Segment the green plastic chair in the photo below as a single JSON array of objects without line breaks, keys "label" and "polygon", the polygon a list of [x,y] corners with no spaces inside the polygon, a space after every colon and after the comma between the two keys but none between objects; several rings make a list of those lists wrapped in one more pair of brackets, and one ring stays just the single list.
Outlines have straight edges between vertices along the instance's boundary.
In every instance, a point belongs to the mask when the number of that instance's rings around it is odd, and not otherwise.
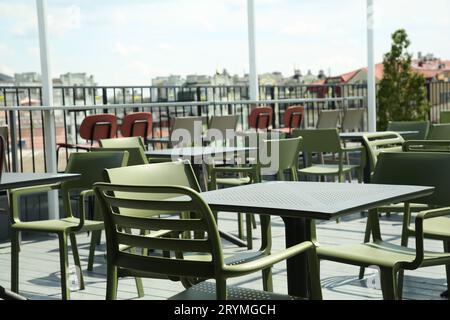
[{"label": "green plastic chair", "polygon": [[[309,176],[315,176],[320,178],[329,176],[338,177],[339,182],[344,182],[346,174],[350,175],[352,170],[356,169],[358,172],[358,180],[361,184],[363,180],[363,169],[365,165],[365,148],[360,146],[350,147],[343,147],[337,129],[316,129],[308,130],[294,130],[293,135],[295,137],[302,137],[303,141],[301,150],[304,155],[304,160],[306,154],[306,167],[302,168],[298,171],[300,175]],[[322,157],[325,153],[338,154],[337,164],[313,164],[313,154],[318,154]],[[345,154],[354,151],[361,153],[361,161],[359,165],[351,165],[345,164]]]},{"label": "green plastic chair", "polygon": [[[174,185],[189,188],[199,193],[201,189],[191,165],[188,161],[181,161],[177,162],[153,164],[147,165],[105,170],[105,181],[113,184],[146,186],[151,185]],[[261,257],[270,254],[272,244],[271,239],[270,216],[261,216],[261,246],[259,250],[245,251],[226,258],[227,263],[237,263],[240,261],[247,261]],[[273,286],[271,269],[263,270],[263,287],[265,291],[273,291]],[[130,212],[128,208],[126,212],[122,210],[122,214],[138,215],[146,217],[162,214],[160,212],[155,212],[151,210],[147,210],[136,213],[136,209]],[[170,194],[165,195],[161,194],[161,198],[170,198]],[[189,286],[189,283],[183,279],[184,285]],[[148,199],[147,195],[144,194],[142,200]]]},{"label": "green plastic chair", "polygon": [[378,157],[381,152],[397,152],[402,151],[402,147],[405,142],[404,138],[399,134],[395,132],[390,132],[386,132],[368,133],[363,136],[363,143],[367,149],[367,152],[369,156],[368,163],[371,172],[372,174],[376,166]]},{"label": "green plastic chair", "polygon": [[[215,279],[216,287],[216,299],[221,300],[227,299],[227,279],[243,276],[270,268],[275,264],[301,253],[306,253],[312,259],[316,259],[314,243],[308,241],[270,255],[238,264],[228,263],[224,257],[218,230],[214,215],[199,193],[189,188],[177,186],[132,186],[114,185],[101,183],[96,185],[94,189],[101,204],[101,210],[104,216],[107,239],[107,299],[117,299],[117,277],[118,273],[144,277],[155,274],[170,277]],[[160,256],[134,255],[117,249],[122,245],[153,250],[171,251],[171,260]],[[150,229],[159,231],[170,230],[174,231],[164,238],[145,237],[124,232],[128,228],[146,230]],[[129,214],[130,210],[143,210],[179,212],[180,215],[167,218],[160,218],[156,216],[146,217]],[[188,235],[199,231],[208,234],[204,239],[194,239]],[[317,275],[318,270],[311,263],[310,273]],[[195,216],[181,215],[186,212],[195,213]],[[120,214],[123,208],[127,210],[127,215]],[[173,199],[167,199],[167,195],[181,198]],[[320,288],[314,288],[314,293],[320,292]]]},{"label": "green plastic chair", "polygon": [[443,124],[450,123],[450,111],[441,111],[440,114],[440,121],[439,123]]},{"label": "green plastic chair", "polygon": [[[65,173],[78,173],[82,175],[79,179],[56,184],[10,190],[11,222],[11,280],[13,292],[19,293],[19,266],[20,232],[32,232],[49,233],[58,235],[59,241],[62,299],[66,300],[70,299],[70,290],[68,284],[68,253],[67,240],[70,239],[75,265],[81,269],[75,234],[81,232],[87,232],[102,231],[104,222],[98,219],[92,220],[86,219],[85,205],[88,198],[93,195],[92,187],[94,183],[103,181],[102,171],[106,168],[121,167],[127,163],[128,157],[127,152],[104,152],[100,153],[71,153]],[[56,220],[48,220],[29,222],[21,222],[20,217],[20,202],[21,196],[60,189],[63,203],[63,218]],[[71,198],[75,191],[79,196],[77,218],[72,208]],[[89,259],[89,265],[92,265],[95,252],[95,239],[92,237]],[[80,290],[84,290],[84,281],[81,273]]]},{"label": "green plastic chair", "polygon": [[448,124],[433,124],[430,129],[430,132],[427,138],[427,140],[450,140],[450,123]]},{"label": "green plastic chair", "polygon": [[[319,258],[363,267],[376,266],[380,268],[381,283],[384,300],[401,299],[402,275],[403,270],[414,270],[418,268],[441,265],[447,265],[447,272],[450,261],[450,253],[440,253],[424,251],[424,240],[427,226],[434,223],[440,217],[450,215],[450,198],[448,194],[450,187],[450,154],[436,153],[404,152],[400,153],[384,153],[380,154],[375,172],[373,176],[373,183],[382,184],[417,185],[436,187],[433,195],[419,199],[415,198],[413,202],[435,207],[442,207],[437,209],[430,209],[417,213],[414,230],[416,249],[409,248],[393,244],[382,240],[377,210],[371,210],[369,214],[368,227],[372,232],[373,241],[362,244],[337,246],[333,247],[323,247],[319,246],[318,251]],[[409,217],[409,204],[405,205],[405,217]],[[408,236],[413,235],[407,232]],[[408,225],[410,221],[406,221]]]},{"label": "green plastic chair", "polygon": [[387,131],[401,132],[408,131],[416,131],[419,133],[415,134],[407,135],[404,140],[423,140],[427,139],[428,133],[429,133],[430,123],[429,121],[392,121],[388,123]]},{"label": "green plastic chair", "polygon": [[145,147],[141,137],[121,137],[123,138],[104,139],[100,140],[100,146],[104,148],[142,148],[142,150],[145,150]]},{"label": "green plastic chair", "polygon": [[142,148],[135,147],[135,148],[130,147],[124,148],[126,147],[120,147],[116,148],[95,148],[90,151],[95,152],[107,152],[120,151],[124,151],[128,152],[129,156],[127,166],[134,166],[138,165],[149,164],[149,162]]}]

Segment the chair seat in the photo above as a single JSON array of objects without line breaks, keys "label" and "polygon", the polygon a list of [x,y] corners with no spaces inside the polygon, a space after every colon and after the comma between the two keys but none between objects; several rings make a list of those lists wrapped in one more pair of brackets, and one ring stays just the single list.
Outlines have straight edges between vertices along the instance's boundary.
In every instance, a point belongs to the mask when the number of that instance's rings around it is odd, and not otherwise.
[{"label": "chair seat", "polygon": [[[227,299],[230,300],[299,300],[300,298],[285,295],[262,291],[256,290],[233,286],[227,286]],[[169,300],[216,300],[216,287],[214,283],[208,282],[203,282],[183,291],[174,296],[170,297]]]},{"label": "chair seat", "polygon": [[[325,258],[332,261],[341,262],[361,266],[369,266],[373,265],[392,268],[396,265],[404,263],[409,263],[413,262],[416,256],[416,250],[414,249],[392,244],[382,241],[380,242],[376,242],[361,244],[324,247],[318,247],[317,252],[319,258]],[[442,260],[448,260],[450,263],[450,254],[442,253],[430,252],[424,251],[424,266],[430,266],[442,263]]]},{"label": "chair seat", "polygon": [[[63,232],[78,226],[80,221],[78,218],[63,218],[65,219],[53,220],[48,220],[28,222],[22,222],[13,224],[11,228],[18,230],[24,230],[40,232]],[[101,221],[85,220],[84,226],[81,231],[103,230],[103,222]]]},{"label": "chair seat", "polygon": [[[339,173],[339,165],[329,164],[317,164],[319,165],[315,165],[305,168],[299,170],[299,173],[309,175],[338,175]],[[353,169],[358,168],[360,167],[357,165],[343,165],[343,167],[342,171],[345,173],[349,172]]]},{"label": "chair seat", "polygon": [[245,177],[243,178],[222,178],[216,179],[216,181],[217,185],[222,186],[237,186],[246,185],[251,183],[251,179],[249,177]]}]

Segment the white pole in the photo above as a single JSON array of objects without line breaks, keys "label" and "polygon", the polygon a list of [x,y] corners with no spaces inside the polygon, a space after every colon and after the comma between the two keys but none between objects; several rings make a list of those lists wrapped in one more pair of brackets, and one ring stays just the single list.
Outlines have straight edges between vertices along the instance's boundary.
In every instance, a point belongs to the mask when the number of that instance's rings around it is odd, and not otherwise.
[{"label": "white pole", "polygon": [[367,43],[368,65],[368,76],[367,80],[368,92],[368,128],[370,132],[376,132],[377,128],[376,101],[376,83],[374,49],[374,7],[373,0],[367,0]]},{"label": "white pole", "polygon": [[[50,62],[48,40],[47,9],[47,0],[36,0],[38,20],[41,65],[42,81],[42,90],[43,106],[53,106],[53,85],[51,77]],[[54,111],[44,111],[44,134],[46,161],[47,172],[55,174],[57,173],[56,153],[56,141],[55,118]],[[49,192],[48,204],[49,212],[49,219],[59,219],[59,207],[58,194],[55,192]]]},{"label": "white pole", "polygon": [[259,82],[257,70],[256,55],[255,27],[255,13],[254,0],[247,0],[248,14],[248,31],[249,53],[249,64],[250,68],[249,77],[250,99],[255,101],[259,100]]}]

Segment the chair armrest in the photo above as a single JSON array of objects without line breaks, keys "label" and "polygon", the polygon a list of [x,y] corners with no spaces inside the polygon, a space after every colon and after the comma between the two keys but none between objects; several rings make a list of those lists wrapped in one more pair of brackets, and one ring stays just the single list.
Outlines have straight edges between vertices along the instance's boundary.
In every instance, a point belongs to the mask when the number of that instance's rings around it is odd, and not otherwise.
[{"label": "chair armrest", "polygon": [[28,195],[33,194],[39,193],[43,193],[59,189],[60,187],[60,182],[55,184],[46,185],[42,185],[36,186],[23,188],[13,189],[9,191],[10,208],[11,214],[11,220],[12,224],[20,222],[20,211],[19,200],[20,196]]},{"label": "chair armrest", "polygon": [[211,185],[211,189],[217,189],[217,185],[216,181],[217,177],[217,173],[236,173],[243,174],[249,177],[250,178],[252,183],[259,181],[258,168],[257,166],[253,166],[249,167],[214,167],[210,169]]},{"label": "chair armrest", "polygon": [[434,218],[450,215],[450,207],[443,208],[435,209],[423,211],[417,214],[415,222],[415,229],[416,251],[416,258],[413,262],[409,264],[409,267],[414,269],[420,267],[423,261],[424,257],[424,231],[423,227],[424,223],[424,220]]},{"label": "chair armrest", "polygon": [[78,206],[79,216],[80,222],[78,226],[74,228],[75,232],[79,231],[83,228],[85,223],[86,217],[85,203],[88,197],[92,196],[96,195],[95,194],[94,190],[85,190],[80,193],[79,197]]},{"label": "chair armrest", "polygon": [[344,147],[343,146],[342,151],[346,153],[354,151],[359,151],[361,154],[361,160],[360,164],[361,168],[364,168],[366,165],[366,150],[365,146],[355,146],[353,147]]},{"label": "chair armrest", "polygon": [[316,249],[314,245],[311,241],[306,241],[278,252],[268,255],[256,260],[244,263],[237,265],[228,265],[224,267],[224,270],[226,277],[235,277],[250,274],[256,271],[267,269],[275,264],[293,257],[308,250]]}]

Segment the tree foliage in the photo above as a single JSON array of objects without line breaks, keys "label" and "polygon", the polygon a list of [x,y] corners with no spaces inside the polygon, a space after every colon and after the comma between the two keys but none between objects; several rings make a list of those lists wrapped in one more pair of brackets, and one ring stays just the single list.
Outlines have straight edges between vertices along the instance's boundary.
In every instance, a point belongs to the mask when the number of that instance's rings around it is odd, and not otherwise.
[{"label": "tree foliage", "polygon": [[383,62],[384,68],[384,76],[379,85],[378,102],[378,130],[386,130],[389,121],[405,121],[426,120],[430,107],[427,99],[426,84],[425,78],[421,74],[414,72],[411,65],[412,59],[412,55],[405,50],[411,45],[406,32],[403,28],[395,32],[392,36],[392,44],[391,51],[385,54]]}]

